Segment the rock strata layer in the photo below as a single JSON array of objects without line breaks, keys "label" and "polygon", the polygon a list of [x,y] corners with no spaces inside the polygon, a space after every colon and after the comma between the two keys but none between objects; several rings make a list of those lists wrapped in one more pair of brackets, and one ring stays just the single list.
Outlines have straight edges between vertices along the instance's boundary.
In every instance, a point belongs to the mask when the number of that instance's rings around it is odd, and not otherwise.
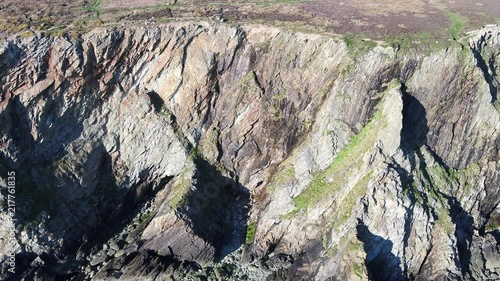
[{"label": "rock strata layer", "polygon": [[79,39],[45,36],[9,40],[0,44],[0,182],[3,202],[0,217],[0,253],[4,262],[8,258],[11,217],[7,208],[7,171],[16,171],[16,273],[12,275],[2,261],[1,280],[408,280],[496,280],[500,278],[500,216],[498,187],[500,182],[500,103],[498,99],[500,48],[500,27],[492,26],[470,33],[467,38],[427,53],[380,45],[371,50],[321,35],[295,33],[258,25],[238,27],[200,23],[175,23],[157,27],[135,27],[93,30]]}]

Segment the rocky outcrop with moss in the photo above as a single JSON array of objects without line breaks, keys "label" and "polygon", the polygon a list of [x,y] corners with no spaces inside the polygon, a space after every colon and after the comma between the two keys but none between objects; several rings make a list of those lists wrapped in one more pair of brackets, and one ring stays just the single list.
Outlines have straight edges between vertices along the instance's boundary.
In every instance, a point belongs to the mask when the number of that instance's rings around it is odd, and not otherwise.
[{"label": "rocky outcrop with moss", "polygon": [[[178,23],[157,27],[135,27],[93,30],[79,39],[42,35],[3,42],[0,48],[0,175],[2,187],[7,184],[7,171],[17,171],[16,217],[16,274],[9,273],[4,265],[1,279],[49,280],[60,278],[74,280],[279,280],[491,280],[500,278],[499,225],[500,221],[499,169],[500,115],[497,98],[500,27],[493,26],[478,30],[444,48],[424,52],[372,43],[347,44],[339,39],[254,25],[239,27],[201,23]],[[13,222],[3,204],[0,219],[5,226]],[[5,261],[9,246],[6,239],[0,240],[0,251]],[[8,228],[0,228],[1,237],[8,236]],[[3,203],[7,195],[2,188]]]}]

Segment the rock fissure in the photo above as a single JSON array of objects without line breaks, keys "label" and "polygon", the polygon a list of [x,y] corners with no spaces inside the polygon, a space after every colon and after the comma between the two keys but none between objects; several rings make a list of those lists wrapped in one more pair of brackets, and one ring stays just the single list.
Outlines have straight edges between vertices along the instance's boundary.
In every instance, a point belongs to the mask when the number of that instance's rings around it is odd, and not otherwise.
[{"label": "rock fissure", "polygon": [[[493,280],[499,276],[498,226],[499,222],[498,165],[499,111],[495,110],[500,33],[497,26],[484,28],[468,35],[468,48],[453,46],[423,54],[385,47],[381,44],[363,52],[355,52],[343,41],[325,36],[297,33],[251,25],[236,28],[223,24],[173,22],[160,27],[122,27],[115,30],[96,29],[76,39],[40,35],[1,43],[0,50],[0,184],[4,201],[7,184],[6,171],[15,170],[20,176],[16,233],[18,273],[11,275],[1,266],[0,278],[8,280],[45,280],[49,278],[83,280],[197,280],[420,280]],[[13,222],[2,204],[1,226]],[[1,241],[0,253],[6,254],[9,246]]]}]

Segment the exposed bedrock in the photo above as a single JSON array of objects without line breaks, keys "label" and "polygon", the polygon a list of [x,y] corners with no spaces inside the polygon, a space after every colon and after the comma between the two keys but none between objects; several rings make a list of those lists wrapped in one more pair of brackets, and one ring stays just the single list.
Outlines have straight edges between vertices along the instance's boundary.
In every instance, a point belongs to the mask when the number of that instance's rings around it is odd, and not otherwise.
[{"label": "exposed bedrock", "polygon": [[7,211],[7,171],[16,171],[16,274],[9,273],[7,264],[2,262],[2,280],[50,280],[306,280],[495,280],[500,278],[499,226],[500,103],[497,96],[500,53],[500,27],[488,27],[471,33],[465,39],[428,53],[395,49],[381,45],[367,51],[326,36],[290,32],[258,25],[238,27],[200,23],[174,23],[158,27],[137,27],[93,30],[79,39],[43,36],[15,39],[0,44],[0,173],[3,202],[0,217],[0,252],[5,262],[9,251],[8,237],[12,220]]}]

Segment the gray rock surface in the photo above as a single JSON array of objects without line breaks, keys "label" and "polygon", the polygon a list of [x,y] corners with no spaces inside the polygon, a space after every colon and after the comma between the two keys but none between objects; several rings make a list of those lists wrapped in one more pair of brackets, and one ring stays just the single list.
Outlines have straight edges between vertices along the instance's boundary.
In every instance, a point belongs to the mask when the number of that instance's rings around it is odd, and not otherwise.
[{"label": "gray rock surface", "polygon": [[0,179],[3,206],[0,215],[0,254],[5,262],[9,249],[6,239],[12,219],[5,208],[7,171],[14,170],[17,175],[16,210],[17,272],[12,276],[3,262],[0,277],[7,280],[49,280],[57,278],[76,280],[499,280],[499,210],[500,106],[497,95],[500,54],[500,27],[492,26],[467,34],[467,38],[426,54],[380,46],[357,53],[340,40],[320,35],[296,33],[259,25],[233,27],[224,24],[179,22],[166,25],[93,30],[79,39],[41,35],[0,43]]}]

